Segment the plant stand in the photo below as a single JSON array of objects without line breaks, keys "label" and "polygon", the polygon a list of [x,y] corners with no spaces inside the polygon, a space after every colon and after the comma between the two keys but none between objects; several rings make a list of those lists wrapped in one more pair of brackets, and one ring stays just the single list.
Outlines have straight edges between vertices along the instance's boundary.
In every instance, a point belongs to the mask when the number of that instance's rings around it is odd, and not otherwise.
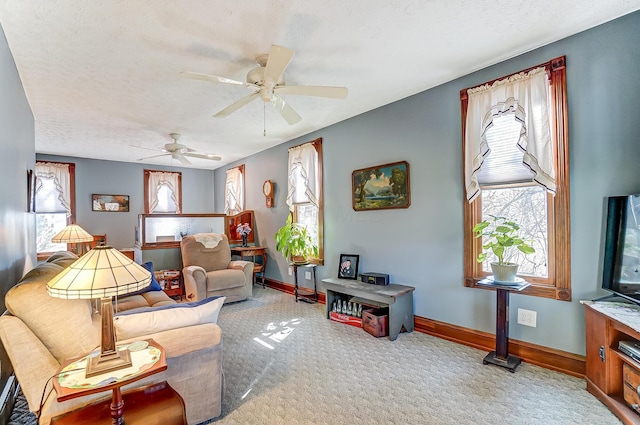
[{"label": "plant stand", "polygon": [[[316,276],[316,264],[299,264],[293,263],[289,265],[293,268],[294,282],[295,282],[294,286],[295,298],[296,303],[298,300],[309,303],[317,303],[318,301],[317,283]],[[312,292],[308,289],[300,289],[298,283],[298,268],[308,269],[309,268],[311,269],[313,284],[314,282],[314,288]],[[311,293],[303,293],[303,291],[307,291]]]},{"label": "plant stand", "polygon": [[526,282],[516,285],[508,285],[500,284],[488,279],[485,279],[478,282],[479,285],[495,288],[497,296],[496,331],[496,349],[488,354],[483,360],[483,364],[491,364],[505,368],[514,373],[517,366],[521,363],[521,359],[514,355],[510,355],[508,351],[509,310],[509,292],[514,291],[518,292],[531,285]]}]

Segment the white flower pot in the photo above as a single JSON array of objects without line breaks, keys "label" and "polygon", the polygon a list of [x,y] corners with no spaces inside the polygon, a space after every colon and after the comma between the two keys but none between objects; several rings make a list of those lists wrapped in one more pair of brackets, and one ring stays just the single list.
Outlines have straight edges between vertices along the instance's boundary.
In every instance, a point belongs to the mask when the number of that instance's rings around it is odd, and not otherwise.
[{"label": "white flower pot", "polygon": [[494,281],[503,282],[514,282],[516,277],[517,272],[519,265],[514,263],[508,263],[502,264],[494,263],[490,263],[493,273]]}]

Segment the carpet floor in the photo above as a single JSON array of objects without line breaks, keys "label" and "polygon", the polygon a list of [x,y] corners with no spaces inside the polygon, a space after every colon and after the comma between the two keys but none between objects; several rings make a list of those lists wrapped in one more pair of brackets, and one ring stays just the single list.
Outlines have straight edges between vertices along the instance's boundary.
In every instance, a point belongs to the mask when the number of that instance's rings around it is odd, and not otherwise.
[{"label": "carpet floor", "polygon": [[[222,415],[213,423],[226,425],[241,424],[298,425],[319,424],[381,425],[394,424],[433,425],[464,424],[521,425],[578,424],[617,425],[621,423],[608,409],[586,390],[584,380],[524,363],[513,373],[495,366],[481,364],[486,352],[416,332],[400,334],[396,341],[373,337],[361,329],[326,320],[324,305],[295,302],[291,295],[256,286],[250,300],[223,306],[218,321],[224,334],[223,363],[225,374],[225,390]],[[26,411],[23,398],[17,402],[9,425],[35,425],[35,417]]]}]

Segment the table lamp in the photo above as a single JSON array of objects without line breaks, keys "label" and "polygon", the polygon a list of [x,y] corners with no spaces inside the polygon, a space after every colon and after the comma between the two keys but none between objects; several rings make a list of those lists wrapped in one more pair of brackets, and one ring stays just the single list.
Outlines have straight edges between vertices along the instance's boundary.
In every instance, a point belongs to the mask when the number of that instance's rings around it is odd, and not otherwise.
[{"label": "table lamp", "polygon": [[116,350],[115,341],[115,333],[113,323],[113,308],[111,302],[112,297],[129,293],[145,288],[151,283],[151,273],[117,250],[109,246],[99,246],[94,248],[77,260],[47,283],[47,289],[50,296],[65,299],[91,299],[100,298],[102,322],[101,351],[98,356],[90,357],[87,363],[86,377],[88,377],[131,366],[129,350]]},{"label": "table lamp", "polygon": [[[93,235],[84,230],[83,228],[76,224],[68,225],[50,240],[54,243],[71,243],[76,244],[76,251],[78,251],[77,244],[82,243],[92,242],[94,239]],[[81,252],[75,252],[80,255],[84,253],[84,248]]]}]

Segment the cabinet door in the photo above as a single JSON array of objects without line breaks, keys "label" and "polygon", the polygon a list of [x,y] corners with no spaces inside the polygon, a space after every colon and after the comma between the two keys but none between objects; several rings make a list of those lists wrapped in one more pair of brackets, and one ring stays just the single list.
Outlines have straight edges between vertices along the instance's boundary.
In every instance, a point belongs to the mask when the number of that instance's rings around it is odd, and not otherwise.
[{"label": "cabinet door", "polygon": [[585,306],[586,332],[586,378],[603,391],[608,392],[606,385],[606,378],[607,362],[613,360],[608,359],[609,352],[608,348],[607,327],[608,319],[603,315],[587,306]]}]

